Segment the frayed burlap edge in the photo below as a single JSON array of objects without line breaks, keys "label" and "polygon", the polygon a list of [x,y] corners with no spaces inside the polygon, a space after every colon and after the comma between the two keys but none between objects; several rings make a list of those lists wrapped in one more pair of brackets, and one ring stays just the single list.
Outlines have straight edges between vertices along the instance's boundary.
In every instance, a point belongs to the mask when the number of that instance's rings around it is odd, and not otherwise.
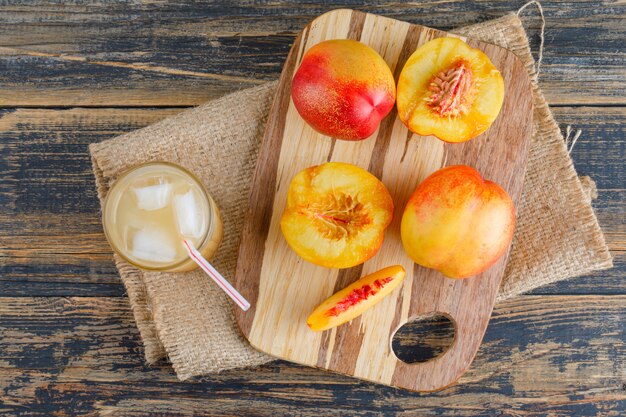
[{"label": "frayed burlap edge", "polygon": [[[514,52],[524,63],[531,77],[533,89],[534,121],[534,133],[531,144],[521,203],[518,208],[518,220],[509,258],[497,301],[501,301],[544,285],[595,271],[612,267],[612,259],[586,192],[574,168],[572,159],[568,153],[563,136],[539,87],[527,36],[519,17],[513,13],[498,19],[461,29],[455,32],[500,45]],[[550,184],[552,195],[545,195],[544,184]]]},{"label": "frayed burlap edge", "polygon": [[[111,183],[119,174],[134,165],[149,161],[164,160],[185,166],[197,175],[220,206],[226,234],[213,263],[230,281],[234,272],[241,228],[250,188],[250,181],[267,114],[275,89],[275,83],[270,83],[244,90],[179,114],[147,127],[107,141],[89,145],[99,198],[103,201]],[[148,363],[153,363],[167,355],[180,379],[186,379],[194,375],[265,363],[271,358],[253,349],[245,340],[237,328],[230,302],[220,289],[199,270],[183,273],[159,273],[140,271],[115,256],[116,265],[128,292],[132,310],[145,346],[145,355]],[[245,123],[233,123],[235,112]]]},{"label": "frayed burlap edge", "polygon": [[[152,364],[166,356],[165,348],[159,339],[151,309],[151,306],[143,279],[141,271],[133,267],[116,255],[114,255],[114,261],[125,286],[133,314],[144,345],[144,353],[147,363]],[[97,191],[98,196],[101,202],[104,200],[109,188],[105,181],[102,171],[97,160],[92,155],[92,165],[94,172]]]},{"label": "frayed burlap edge", "polygon": [[[584,187],[577,177],[560,132],[538,86],[527,38],[517,15],[508,15],[501,18],[457,30],[456,33],[504,46],[517,54],[525,64],[533,81],[535,110],[534,133],[522,202],[518,210],[518,227],[499,297],[499,301],[543,285],[611,266],[611,259],[590,204],[594,187]],[[188,286],[188,282],[178,282],[185,274],[179,274],[171,281],[171,275],[142,273],[116,257],[116,265],[127,289],[131,305],[145,348],[146,361],[152,363],[168,355],[180,379],[227,369],[256,365],[273,359],[267,355],[254,351],[241,336],[235,324],[231,307],[224,296],[210,287],[203,287],[207,297],[219,297],[213,300],[218,304],[203,304],[202,308],[213,310],[221,315],[222,337],[226,337],[225,356],[216,361],[214,356],[208,359],[206,353],[216,339],[213,324],[194,328],[193,313],[173,311],[169,295],[177,292],[177,285]],[[108,188],[108,182],[127,167],[144,160],[165,159],[181,163],[181,154],[175,149],[165,158],[148,146],[139,147],[146,157],[124,159],[119,150],[130,141],[146,140],[150,135],[161,135],[163,131],[195,113],[198,117],[208,117],[204,109],[214,108],[223,111],[225,104],[237,109],[235,104],[243,98],[264,102],[267,110],[276,83],[268,84],[238,92],[125,136],[90,146],[99,198],[103,199]],[[536,200],[549,201],[550,196],[541,195],[542,186],[550,181],[563,182],[562,193],[572,200],[557,206],[566,208],[562,211],[544,206],[536,206]],[[547,242],[568,242],[574,240],[565,256],[558,256],[563,247],[541,247]],[[257,107],[256,133],[262,132],[263,118]],[[171,327],[171,314],[182,317],[178,327]],[[543,253],[555,262],[546,262],[545,258],[528,255]],[[537,219],[551,219],[537,228]],[[185,311],[185,303],[176,306],[174,301],[174,306]],[[200,275],[192,280],[203,280]],[[196,314],[204,314],[201,308]],[[242,354],[230,354],[234,351]]]}]

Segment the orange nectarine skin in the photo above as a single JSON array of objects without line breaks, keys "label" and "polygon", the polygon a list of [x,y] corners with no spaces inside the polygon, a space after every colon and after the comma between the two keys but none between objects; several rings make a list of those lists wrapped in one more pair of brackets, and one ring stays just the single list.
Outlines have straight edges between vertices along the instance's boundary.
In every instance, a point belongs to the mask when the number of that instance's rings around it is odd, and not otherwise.
[{"label": "orange nectarine skin", "polygon": [[307,324],[313,331],[320,331],[330,329],[353,319],[372,307],[395,289],[403,280],[405,276],[405,269],[399,265],[395,265],[383,269],[361,278],[352,284],[336,293],[319,305],[307,319]]},{"label": "orange nectarine skin", "polygon": [[383,241],[385,228],[390,224],[393,214],[393,204],[391,196],[383,183],[367,171],[351,164],[336,162],[330,162],[317,166],[309,167],[296,175],[291,182],[288,192],[286,208],[281,219],[281,229],[288,244],[300,257],[312,263],[329,268],[348,268],[364,262],[377,252]]},{"label": "orange nectarine skin", "polygon": [[306,122],[317,131],[325,135],[344,140],[359,140],[367,138],[374,133],[380,122],[393,108],[395,101],[395,82],[390,69],[381,56],[369,46],[354,40],[328,40],[315,45],[307,51],[292,81],[292,97],[295,107]]},{"label": "orange nectarine skin", "polygon": [[444,168],[433,173],[418,186],[406,205],[401,224],[401,237],[406,252],[417,264],[438,270],[448,277],[455,278],[464,278],[478,274],[494,264],[506,251],[512,239],[515,223],[515,208],[508,194],[498,184],[484,180],[476,170],[468,166],[458,165]]},{"label": "orange nectarine skin", "polygon": [[442,37],[430,41],[421,46],[410,56],[402,70],[398,80],[397,93],[398,116],[411,131],[423,136],[433,135],[446,142],[462,142],[473,138],[487,130],[499,114],[504,99],[504,84],[502,76],[487,56],[480,50],[472,48],[463,41],[452,37]]}]

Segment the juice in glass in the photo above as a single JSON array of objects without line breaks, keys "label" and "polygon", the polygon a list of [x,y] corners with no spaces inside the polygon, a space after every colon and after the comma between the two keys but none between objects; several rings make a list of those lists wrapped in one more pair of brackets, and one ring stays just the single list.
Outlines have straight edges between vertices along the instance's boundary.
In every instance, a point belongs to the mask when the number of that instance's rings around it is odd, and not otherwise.
[{"label": "juice in glass", "polygon": [[110,189],[103,206],[103,225],[106,236],[113,249],[125,260],[141,269],[173,272],[186,271],[196,268],[197,264],[191,260],[182,240],[190,242],[205,258],[210,259],[216,251],[223,236],[223,228],[217,206],[196,177],[185,169],[174,164],[163,162],[145,163],[133,168],[120,175]]}]

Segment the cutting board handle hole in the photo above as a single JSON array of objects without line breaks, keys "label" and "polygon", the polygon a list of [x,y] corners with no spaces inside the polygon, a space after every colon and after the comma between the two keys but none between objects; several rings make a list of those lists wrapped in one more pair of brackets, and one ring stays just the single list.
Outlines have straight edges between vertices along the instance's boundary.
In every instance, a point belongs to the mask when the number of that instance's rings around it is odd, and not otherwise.
[{"label": "cutting board handle hole", "polygon": [[445,353],[453,343],[455,335],[455,326],[453,320],[447,316],[439,313],[435,313],[417,317],[406,323],[395,332],[392,341],[392,349],[397,358],[402,361],[409,364],[414,363],[426,362],[439,356]]}]

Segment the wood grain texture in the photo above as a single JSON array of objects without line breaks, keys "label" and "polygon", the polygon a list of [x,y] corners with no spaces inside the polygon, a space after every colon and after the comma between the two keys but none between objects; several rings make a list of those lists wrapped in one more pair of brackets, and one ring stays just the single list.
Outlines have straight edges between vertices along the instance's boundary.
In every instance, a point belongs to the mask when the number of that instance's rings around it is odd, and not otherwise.
[{"label": "wood grain texture", "polygon": [[[0,13],[0,85],[0,106],[154,106],[193,105],[263,81],[278,78],[284,61],[298,31],[316,16],[336,8],[349,7],[444,30],[493,18],[517,10],[525,1],[507,0],[394,2],[376,0],[365,3],[343,0],[328,2],[253,2],[245,0],[201,2],[182,0],[174,2],[123,2],[99,1],[86,4],[66,1],[63,7],[38,1],[4,4]],[[547,21],[546,45],[542,70],[542,88],[551,104],[626,104],[626,58],[624,12],[626,5],[613,1],[574,0],[565,4],[554,1],[542,1]],[[539,21],[537,12],[530,7],[523,13],[536,51],[538,46]]]},{"label": "wood grain texture", "polygon": [[[625,59],[626,3],[611,1],[542,1],[547,21],[546,47],[540,83],[558,122],[584,130],[572,153],[578,172],[596,179],[600,196],[593,204],[616,262],[614,269],[553,284],[533,291],[544,296],[527,296],[497,306],[474,364],[457,385],[435,394],[415,394],[280,361],[258,368],[236,371],[180,384],[167,363],[144,367],[141,343],[108,249],[103,242],[86,144],[136,129],[210,99],[264,80],[276,79],[297,32],[312,18],[335,7],[352,7],[446,30],[492,18],[517,9],[524,1],[456,1],[385,2],[282,2],[218,1],[207,3],[183,0],[175,2],[66,2],[62,5],[39,1],[3,3],[0,7],[0,106],[39,106],[51,109],[9,108],[0,111],[0,125],[10,113],[15,116],[0,132],[0,415],[155,415],[340,415],[467,416],[472,415],[563,416],[622,415],[626,407],[623,370],[626,275],[626,128]],[[527,8],[525,19],[536,55],[539,26],[536,11]],[[407,331],[401,349],[410,349],[412,329]],[[211,78],[212,73],[240,77],[237,81]],[[118,108],[58,108],[54,106],[122,106]],[[167,108],[133,108],[128,106],[162,106]]]},{"label": "wood grain texture", "polygon": [[[557,415],[617,415],[626,405],[626,391],[623,387],[624,363],[620,359],[626,355],[626,334],[622,324],[626,319],[626,296],[527,296],[501,304],[496,308],[474,365],[462,378],[461,383],[435,394],[416,394],[280,361],[256,368],[228,372],[180,383],[167,363],[144,366],[141,346],[127,301],[122,298],[4,298],[0,308],[0,410],[3,415],[79,415],[109,412],[115,415],[152,415],[159,411],[167,415],[236,415],[367,416],[384,414],[395,415],[446,416],[493,415],[497,409],[516,416]],[[411,343],[408,337],[400,343]]]},{"label": "wood grain texture", "polygon": [[[312,46],[326,39],[350,38],[361,41],[379,52],[397,76],[412,52],[422,44],[445,33],[387,18],[343,9],[324,14],[307,25],[294,45],[283,71],[257,163],[234,283],[254,306],[248,311],[235,313],[243,333],[254,347],[273,356],[354,376],[364,379],[419,391],[432,391],[453,384],[469,366],[479,346],[488,322],[506,263],[506,256],[485,272],[471,279],[455,281],[443,278],[440,273],[417,266],[404,252],[399,234],[402,212],[416,185],[440,167],[462,164],[473,166],[487,178],[501,185],[516,203],[520,196],[532,130],[532,98],[529,77],[522,63],[513,53],[490,44],[469,40],[469,44],[484,51],[504,76],[505,100],[499,117],[484,135],[462,144],[445,144],[435,138],[412,135],[393,112],[371,138],[357,142],[335,140],[317,133],[299,116],[291,100],[291,80],[304,54]],[[333,293],[338,277],[338,270],[319,267],[303,261],[286,244],[279,225],[291,180],[301,170],[330,160],[351,163],[379,174],[395,201],[394,220],[387,231],[385,241],[378,253],[358,269],[365,275],[394,264],[403,265],[408,274],[401,288],[351,323],[322,333],[312,332],[306,325],[306,318],[317,305]],[[399,361],[391,349],[391,338],[399,326],[416,317],[435,312],[450,316],[455,324],[455,338],[451,347],[442,355],[423,363],[409,364]]]},{"label": "wood grain texture", "polygon": [[[0,291],[6,296],[123,296],[124,290],[113,263],[111,251],[103,237],[87,146],[91,142],[97,142],[150,124],[177,113],[183,109],[131,108],[74,108],[70,109],[21,109],[0,111],[0,231]],[[596,180],[600,195],[593,204],[616,262],[614,269],[557,283],[535,290],[534,294],[626,294],[626,282],[623,278],[626,265],[626,224],[625,215],[626,188],[623,180],[626,176],[626,108],[606,107],[564,107],[553,109],[556,119],[564,126],[568,124],[584,130],[572,153],[576,167],[581,175],[589,175]]]}]

